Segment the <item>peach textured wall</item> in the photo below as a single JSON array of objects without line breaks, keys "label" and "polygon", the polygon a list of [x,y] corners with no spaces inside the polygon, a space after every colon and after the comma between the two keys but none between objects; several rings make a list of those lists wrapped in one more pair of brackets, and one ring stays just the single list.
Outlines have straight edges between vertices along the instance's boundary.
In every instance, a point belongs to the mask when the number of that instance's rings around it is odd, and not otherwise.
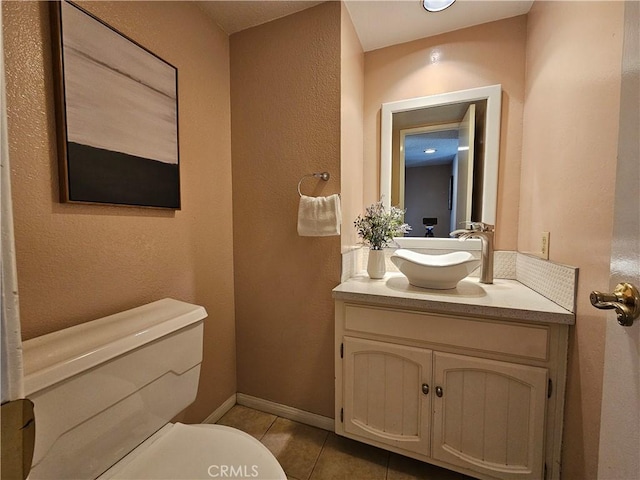
[{"label": "peach textured wall", "polygon": [[328,2],[292,15],[232,35],[230,41],[231,52],[233,187],[233,213],[238,384],[238,392],[327,416],[333,417],[334,390],[333,343],[334,328],[332,290],[340,281],[340,237],[298,237],[296,229],[299,198],[295,187],[302,176],[309,173],[327,171],[332,175],[328,182],[311,178],[302,183],[302,192],[308,195],[328,195],[340,191],[340,3]]},{"label": "peach textured wall", "polygon": [[606,314],[591,307],[588,297],[591,290],[608,288],[618,130],[624,2],[535,2],[528,19],[526,96],[525,101],[518,251],[536,251],[542,231],[550,231],[550,260],[580,267],[575,328],[571,332],[563,450],[563,479],[596,479],[598,450]]},{"label": "peach textured wall", "polygon": [[[518,208],[522,130],[522,114],[524,97],[526,16],[520,16],[385,48],[365,53],[364,162],[364,204],[369,204],[379,199],[380,125],[380,109],[382,103],[496,84],[503,84],[501,129],[498,204],[496,224],[496,248],[504,250],[515,250],[518,224]],[[437,55],[439,60],[431,60]]]},{"label": "peach textured wall", "polygon": [[81,5],[177,67],[179,72],[179,127],[182,210],[176,212],[137,208],[59,204],[48,2],[2,2],[5,33],[8,119],[22,331],[26,339],[166,297],[171,297],[205,306],[210,315],[205,323],[204,358],[199,396],[184,416],[186,421],[200,421],[236,391],[232,246],[229,59],[228,37],[192,4],[177,2],[88,2]]},{"label": "peach textured wall", "polygon": [[359,241],[353,223],[355,219],[363,210],[363,119],[364,97],[364,53],[347,9],[341,1],[341,111],[341,143],[340,164],[342,181],[341,196],[342,203],[343,225],[341,235],[343,252],[347,251],[355,246]]}]

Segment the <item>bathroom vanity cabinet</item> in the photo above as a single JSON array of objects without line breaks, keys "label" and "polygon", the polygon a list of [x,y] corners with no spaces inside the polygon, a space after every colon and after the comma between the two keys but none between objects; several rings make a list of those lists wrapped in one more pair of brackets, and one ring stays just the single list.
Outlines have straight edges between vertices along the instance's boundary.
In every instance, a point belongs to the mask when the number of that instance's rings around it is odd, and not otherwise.
[{"label": "bathroom vanity cabinet", "polygon": [[[419,292],[408,286],[411,298],[402,297],[401,288],[392,288],[384,295],[384,282],[374,284],[375,294],[367,294],[362,280],[351,284],[345,282],[334,290],[336,329],[336,433],[357,440],[480,478],[491,479],[528,479],[559,478],[560,452],[568,330],[574,316],[558,307],[516,282],[500,281],[501,296],[509,288],[535,300],[537,311],[502,308],[495,297],[484,295],[486,305],[465,305],[465,296],[456,300],[450,293],[444,303],[435,291]],[[464,314],[447,311],[465,310]]]}]

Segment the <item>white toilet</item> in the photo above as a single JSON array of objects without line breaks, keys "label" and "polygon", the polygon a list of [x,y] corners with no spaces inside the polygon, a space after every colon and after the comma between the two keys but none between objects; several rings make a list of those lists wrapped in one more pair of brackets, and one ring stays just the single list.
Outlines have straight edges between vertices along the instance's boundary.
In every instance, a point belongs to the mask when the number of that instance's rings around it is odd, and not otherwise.
[{"label": "white toilet", "polygon": [[23,345],[26,396],[35,403],[36,440],[33,464],[29,479],[202,479],[219,478],[286,479],[285,473],[269,450],[253,437],[236,429],[217,425],[186,425],[168,422],[195,400],[202,358],[203,321],[207,314],[203,307],[166,298],[147,305],[26,341]]}]

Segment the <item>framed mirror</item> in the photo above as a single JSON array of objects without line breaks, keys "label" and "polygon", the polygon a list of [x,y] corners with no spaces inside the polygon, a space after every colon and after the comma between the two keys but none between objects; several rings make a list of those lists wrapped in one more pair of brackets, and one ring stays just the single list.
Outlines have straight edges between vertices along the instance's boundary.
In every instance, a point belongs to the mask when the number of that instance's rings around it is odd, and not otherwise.
[{"label": "framed mirror", "polygon": [[496,219],[501,100],[501,84],[381,104],[381,178],[380,192],[385,206],[395,205],[406,210],[405,221],[413,227],[409,236],[395,239],[401,247],[463,249],[476,249],[479,242],[461,242],[448,236],[451,231],[465,227],[466,222],[479,221],[494,224]]}]

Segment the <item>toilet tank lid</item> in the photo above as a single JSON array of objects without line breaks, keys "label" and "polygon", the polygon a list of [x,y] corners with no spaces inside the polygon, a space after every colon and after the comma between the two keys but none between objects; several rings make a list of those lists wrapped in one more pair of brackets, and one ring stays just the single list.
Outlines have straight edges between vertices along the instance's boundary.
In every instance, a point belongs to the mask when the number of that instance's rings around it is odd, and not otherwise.
[{"label": "toilet tank lid", "polygon": [[205,307],[167,298],[155,302],[28,340],[23,343],[24,388],[26,396],[148,343],[200,321],[207,317]]}]

